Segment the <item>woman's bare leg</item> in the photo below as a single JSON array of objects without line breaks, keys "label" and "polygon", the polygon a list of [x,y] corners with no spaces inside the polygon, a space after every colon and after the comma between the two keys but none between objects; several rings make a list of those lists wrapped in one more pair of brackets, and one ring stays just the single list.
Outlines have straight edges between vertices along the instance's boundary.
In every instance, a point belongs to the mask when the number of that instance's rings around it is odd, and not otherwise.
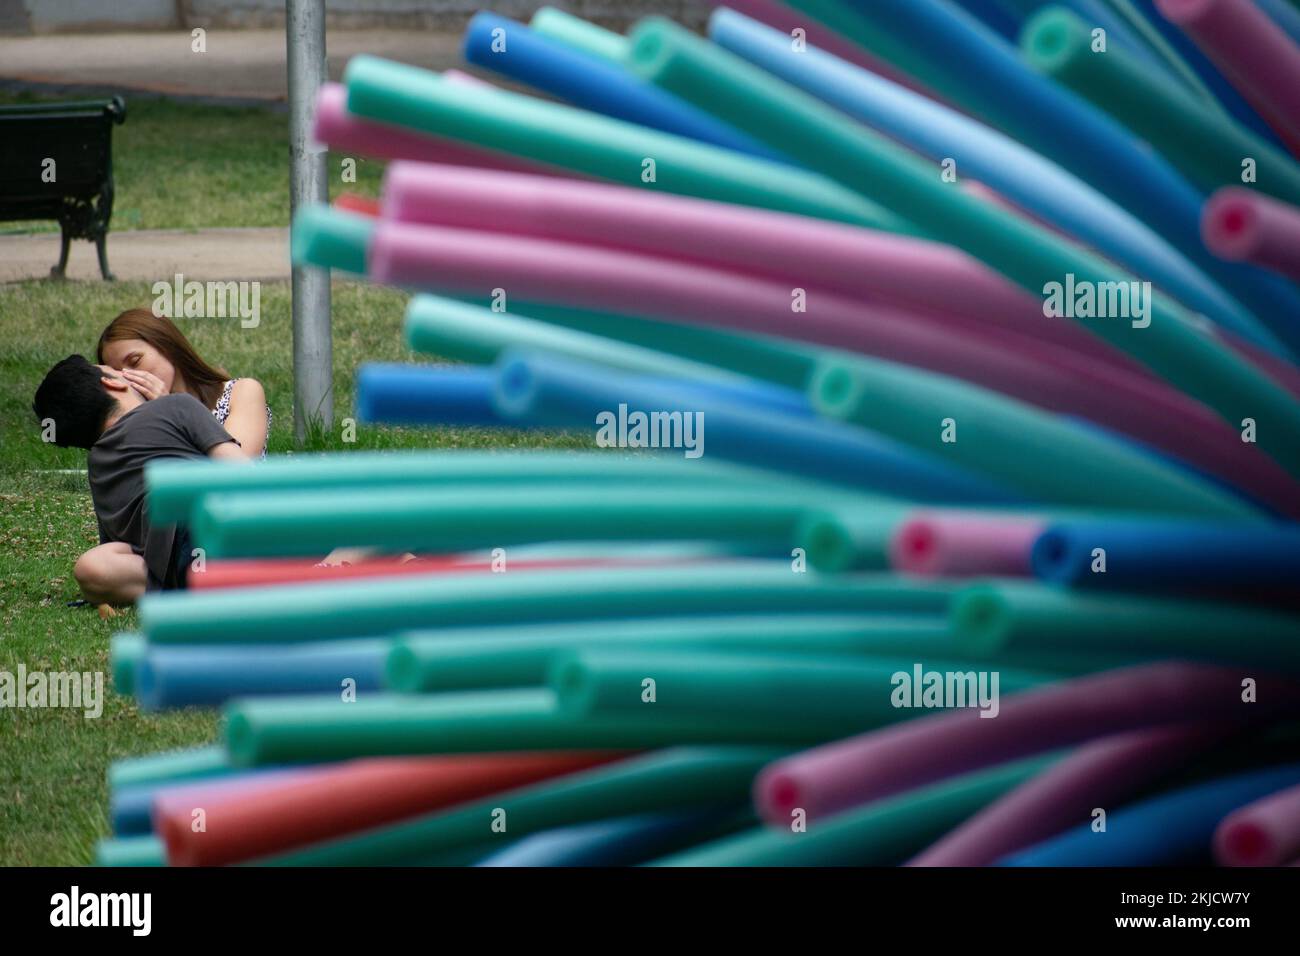
[{"label": "woman's bare leg", "polygon": [[74,568],[74,574],[86,599],[94,604],[132,604],[146,592],[147,572],[143,558],[135,554],[126,542],[110,542],[91,549],[79,557]]}]

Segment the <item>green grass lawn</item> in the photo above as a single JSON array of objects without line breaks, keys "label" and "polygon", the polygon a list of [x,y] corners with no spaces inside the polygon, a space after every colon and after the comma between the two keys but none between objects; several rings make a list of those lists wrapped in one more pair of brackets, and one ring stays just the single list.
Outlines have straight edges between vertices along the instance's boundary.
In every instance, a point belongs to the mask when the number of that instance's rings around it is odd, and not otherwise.
[{"label": "green grass lawn", "polygon": [[[112,633],[134,626],[134,614],[104,623],[91,608],[66,606],[80,596],[71,572],[76,556],[97,541],[82,452],[43,444],[30,405],[36,386],[50,365],[74,351],[90,356],[103,326],[122,309],[150,304],[149,283],[58,282],[42,280],[0,286],[0,607],[0,671],[104,671],[107,691],[107,646]],[[77,710],[0,708],[0,865],[65,865],[90,863],[95,840],[107,834],[105,771],[112,759],[212,741],[218,718],[208,711],[143,716],[131,702],[109,694],[102,717],[88,720]],[[162,101],[141,101],[115,142],[119,195],[113,228],[287,225],[285,117],[255,110],[182,107]],[[416,430],[359,426],[355,444],[343,445],[338,422],[352,409],[354,370],[365,361],[417,360],[404,346],[400,330],[406,295],[357,283],[336,281],[333,292],[335,428],[313,439],[311,449],[537,446],[579,447],[589,440],[573,436],[470,429]],[[261,379],[274,413],[270,452],[293,452],[291,320],[287,283],[263,283],[260,327],[244,330],[235,319],[181,319],[178,323],[202,356],[236,374]],[[364,190],[375,191],[377,171],[363,167]]]}]

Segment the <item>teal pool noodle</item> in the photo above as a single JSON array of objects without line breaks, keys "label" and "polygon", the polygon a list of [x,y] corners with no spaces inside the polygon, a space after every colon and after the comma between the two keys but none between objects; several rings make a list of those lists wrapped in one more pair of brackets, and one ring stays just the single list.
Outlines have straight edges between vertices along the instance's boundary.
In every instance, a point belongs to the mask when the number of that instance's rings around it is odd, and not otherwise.
[{"label": "teal pool noodle", "polygon": [[[578,109],[503,90],[482,90],[446,82],[437,73],[371,56],[353,56],[345,71],[348,112],[355,116],[526,157],[542,163],[637,188],[666,189],[674,193],[779,210],[894,231],[910,231],[910,227],[875,203],[816,174]],[[647,157],[655,160],[653,182],[648,177]]]},{"label": "teal pool noodle", "polygon": [[751,547],[768,554],[782,554],[808,508],[808,498],[798,489],[728,487],[720,485],[651,487],[608,485],[585,481],[566,485],[435,489],[400,488],[361,498],[346,489],[261,492],[204,496],[193,513],[189,529],[195,544],[213,559],[318,555],[343,546],[375,547],[386,552],[453,553],[562,541],[716,541]]},{"label": "teal pool noodle", "polygon": [[404,693],[537,686],[543,684],[556,654],[578,649],[706,648],[716,650],[783,650],[811,654],[841,653],[847,655],[906,653],[935,657],[951,652],[953,645],[945,621],[923,615],[833,615],[823,614],[754,616],[742,614],[734,616],[598,621],[408,633],[391,642],[385,669],[385,686]]},{"label": "teal pool noodle", "polygon": [[[411,819],[258,861],[266,865],[293,866],[397,865],[413,863],[460,848],[475,847],[495,837],[503,844],[533,833],[600,820],[634,815],[682,812],[732,805],[745,800],[757,770],[786,751],[779,748],[747,747],[677,747],[625,759]],[[498,834],[491,826],[505,812],[506,831]]]},{"label": "teal pool noodle", "polygon": [[95,850],[95,865],[99,867],[166,867],[166,851],[162,839],[149,835],[132,837],[104,839],[97,842]]},{"label": "teal pool noodle", "polygon": [[111,791],[129,786],[166,781],[194,780],[229,773],[230,767],[224,748],[215,745],[166,752],[138,757],[120,759],[110,764],[108,771],[108,784]]},{"label": "teal pool noodle", "polygon": [[113,686],[116,693],[125,696],[132,696],[134,692],[136,669],[148,646],[143,636],[137,633],[118,633],[110,639],[109,655]]},{"label": "teal pool noodle", "polygon": [[547,484],[581,481],[650,485],[677,485],[719,481],[737,485],[770,484],[773,479],[763,473],[724,463],[702,460],[685,461],[680,454],[625,454],[608,450],[515,452],[458,450],[330,453],[277,456],[232,470],[226,463],[203,460],[155,460],[146,465],[145,474],[150,520],[160,523],[190,523],[194,506],[204,495],[231,492],[349,488],[359,495],[400,487],[502,486],[521,483]]},{"label": "teal pool noodle", "polygon": [[139,625],[150,641],[159,644],[285,643],[389,635],[418,628],[533,622],[746,612],[751,614],[812,612],[945,613],[954,586],[944,582],[920,582],[889,575],[821,575],[814,572],[793,573],[788,560],[704,563],[664,568],[605,569],[511,574],[404,576],[399,579],[370,579],[257,589],[237,589],[230,593],[168,592],[146,595],[138,605]]}]

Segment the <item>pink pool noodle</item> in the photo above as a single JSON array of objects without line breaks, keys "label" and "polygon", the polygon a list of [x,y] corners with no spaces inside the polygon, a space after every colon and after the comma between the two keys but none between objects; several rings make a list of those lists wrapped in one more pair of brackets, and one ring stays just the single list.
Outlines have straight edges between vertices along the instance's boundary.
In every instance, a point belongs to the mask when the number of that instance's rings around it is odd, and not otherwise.
[{"label": "pink pool noodle", "polygon": [[960,378],[1054,411],[1081,416],[1178,454],[1283,508],[1300,509],[1295,484],[1279,467],[1200,405],[1167,386],[1023,337],[1009,346],[1009,334],[963,316],[858,302],[836,294],[809,289],[807,313],[793,313],[789,284],[700,265],[605,248],[516,235],[379,220],[371,237],[367,272],[373,280],[394,285],[473,295],[504,287],[518,300],[550,302],[790,338],[867,354]]},{"label": "pink pool noodle", "polygon": [[562,176],[560,171],[505,154],[463,145],[457,142],[355,117],[346,111],[346,88],[339,84],[326,83],[318,91],[312,138],[336,151],[352,153],[384,160],[406,160],[528,172],[545,177]]},{"label": "pink pool noodle", "polygon": [[921,717],[792,755],[766,766],[755,781],[754,798],[759,815],[774,825],[788,826],[792,809],[802,808],[811,820],[951,776],[1104,736],[1163,724],[1193,720],[1209,721],[1257,719],[1300,709],[1300,686],[1280,677],[1256,674],[1258,701],[1244,704],[1241,697],[1242,670],[1179,662],[1161,662],[1091,675],[1018,694],[1004,701],[995,719],[982,718],[978,709],[967,708]]},{"label": "pink pool noodle", "polygon": [[1300,143],[1300,48],[1251,0],[1156,0],[1156,5],[1164,16],[1183,30],[1293,149]]},{"label": "pink pool noodle", "polygon": [[1247,261],[1295,279],[1300,279],[1300,208],[1240,187],[1227,187],[1214,192],[1204,207],[1201,223],[1202,237],[1208,249],[1221,258],[1238,261]]},{"label": "pink pool noodle", "polygon": [[1215,860],[1225,866],[1282,866],[1300,853],[1300,787],[1293,787],[1274,794],[1234,811],[1221,822],[1213,838]]},{"label": "pink pool noodle", "polygon": [[1001,515],[987,516],[959,513],[921,512],[906,519],[895,531],[890,541],[889,552],[891,568],[902,572],[931,577],[990,575],[1027,577],[1031,575],[1030,552],[1045,523],[1041,518]]},{"label": "pink pool noodle", "polygon": [[986,866],[1011,853],[1090,820],[1093,808],[1109,809],[1226,736],[1232,729],[1197,723],[1159,726],[1110,736],[1088,743],[966,820],[907,864],[911,866]]},{"label": "pink pool noodle", "polygon": [[848,295],[969,315],[1132,368],[1140,366],[1067,320],[1045,318],[1039,301],[965,253],[944,244],[802,216],[606,184],[452,167],[395,163],[387,171],[383,191],[383,216],[405,222],[489,230],[640,252],[732,269],[787,282],[788,288],[814,286]]}]

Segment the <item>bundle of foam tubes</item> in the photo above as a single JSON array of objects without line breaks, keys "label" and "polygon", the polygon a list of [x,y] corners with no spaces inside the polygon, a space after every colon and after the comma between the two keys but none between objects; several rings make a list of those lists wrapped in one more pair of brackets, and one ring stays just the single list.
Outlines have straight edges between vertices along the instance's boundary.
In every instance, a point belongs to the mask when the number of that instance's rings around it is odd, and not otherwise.
[{"label": "bundle of foam tubes", "polygon": [[[546,8],[529,26],[481,13],[466,31],[465,57],[510,85],[360,56],[318,98],[315,137],[338,153],[390,160],[379,203],[351,198],[295,216],[294,261],[410,290],[406,343],[441,362],[359,369],[356,417],[372,423],[569,430],[595,439],[591,449],[299,454],[246,467],[166,461],[148,471],[151,520],[184,524],[204,557],[185,590],[145,597],[136,633],[114,638],[114,681],[144,709],[224,707],[221,736],[207,748],[121,760],[110,769],[112,835],[97,848],[101,864],[484,865],[1280,865],[1300,856],[1300,380],[1300,165],[1300,12],[1286,0],[970,0],[742,0],[713,12],[706,39],[660,17],[623,35]],[[334,548],[367,548],[364,560],[322,565]]]}]

